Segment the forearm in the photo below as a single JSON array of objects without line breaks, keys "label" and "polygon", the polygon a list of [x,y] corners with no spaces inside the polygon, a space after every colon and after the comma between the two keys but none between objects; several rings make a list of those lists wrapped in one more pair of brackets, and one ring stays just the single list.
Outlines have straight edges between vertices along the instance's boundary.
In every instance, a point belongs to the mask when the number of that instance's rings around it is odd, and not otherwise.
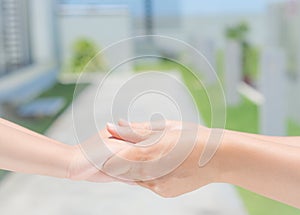
[{"label": "forearm", "polygon": [[12,171],[34,174],[46,175],[63,178],[68,176],[68,170],[70,162],[73,156],[73,147],[61,143],[26,129],[7,121],[0,119],[0,168]]},{"label": "forearm", "polygon": [[270,136],[257,134],[247,133],[243,133],[234,131],[230,131],[233,133],[238,134],[249,137],[264,141],[276,143],[280,144],[284,144],[297,147],[300,147],[300,137],[296,136]]},{"label": "forearm", "polygon": [[47,139],[48,139],[47,137],[38,133],[32,131],[26,128],[12,122],[6,120],[2,118],[0,118],[0,124],[11,127],[12,128],[13,128],[22,132],[24,132],[33,136],[42,138]]},{"label": "forearm", "polygon": [[[220,153],[222,157],[222,172],[221,181],[234,184],[268,197],[294,206],[300,208],[300,148],[282,144],[266,141],[256,137],[252,137],[243,133],[226,131],[224,137]],[[272,139],[277,142],[281,141],[281,138],[276,139],[274,136]]]}]

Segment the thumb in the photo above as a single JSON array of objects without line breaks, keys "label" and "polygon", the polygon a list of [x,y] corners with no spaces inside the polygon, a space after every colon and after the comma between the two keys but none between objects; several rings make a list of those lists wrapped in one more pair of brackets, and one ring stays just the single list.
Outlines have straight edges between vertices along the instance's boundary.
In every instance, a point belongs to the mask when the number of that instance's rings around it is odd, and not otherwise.
[{"label": "thumb", "polygon": [[146,139],[150,136],[152,132],[151,130],[134,128],[129,127],[125,127],[119,126],[109,123],[108,122],[106,127],[108,132],[115,138],[130,142],[135,143],[141,142],[142,141]]},{"label": "thumb", "polygon": [[168,124],[168,121],[164,121],[162,120],[158,121],[144,122],[129,122],[123,119],[121,119],[118,121],[118,125],[122,127],[130,127],[134,129],[136,128],[137,129],[151,130],[156,131],[161,131],[167,128]]}]

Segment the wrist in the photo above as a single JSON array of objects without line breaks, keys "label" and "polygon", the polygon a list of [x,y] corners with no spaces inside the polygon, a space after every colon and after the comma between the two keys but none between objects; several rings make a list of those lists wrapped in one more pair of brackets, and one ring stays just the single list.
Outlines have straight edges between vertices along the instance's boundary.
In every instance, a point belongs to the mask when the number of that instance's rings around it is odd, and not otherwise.
[{"label": "wrist", "polygon": [[248,159],[244,156],[246,156],[251,148],[253,143],[250,138],[242,134],[244,133],[228,130],[224,130],[224,136],[223,134],[222,144],[219,150],[219,156],[220,164],[219,168],[220,172],[218,179],[218,182],[222,182],[227,183],[234,184],[237,177],[242,170],[245,166],[242,162]]},{"label": "wrist", "polygon": [[71,153],[72,155],[70,160],[69,161],[69,166],[67,172],[67,178],[71,180],[82,180],[86,179],[87,175],[91,175],[99,171],[95,166],[91,164],[89,160],[86,158],[79,145],[74,145],[73,147],[72,145]]},{"label": "wrist", "polygon": [[226,158],[227,154],[225,147],[227,143],[224,138],[226,130],[216,129],[212,128],[208,128],[200,126],[199,133],[198,137],[199,137],[198,141],[197,160],[197,167],[203,178],[202,172],[205,171],[206,179],[208,183],[214,183],[221,182],[223,177],[225,168],[223,163]]},{"label": "wrist", "polygon": [[[237,163],[236,155],[236,151],[238,151],[237,142],[239,138],[239,133],[224,129],[223,130],[217,129],[207,129],[204,136],[202,134],[199,142],[201,146],[201,154],[199,158],[199,168],[205,168],[209,169],[211,174],[210,178],[212,183],[229,183],[230,180],[235,173],[236,169],[236,161]],[[212,135],[221,135],[217,138],[215,138],[211,143]],[[206,154],[202,153],[204,149],[206,152]],[[200,166],[203,165],[203,161],[205,161],[203,167]],[[200,158],[202,163],[200,165]]]}]

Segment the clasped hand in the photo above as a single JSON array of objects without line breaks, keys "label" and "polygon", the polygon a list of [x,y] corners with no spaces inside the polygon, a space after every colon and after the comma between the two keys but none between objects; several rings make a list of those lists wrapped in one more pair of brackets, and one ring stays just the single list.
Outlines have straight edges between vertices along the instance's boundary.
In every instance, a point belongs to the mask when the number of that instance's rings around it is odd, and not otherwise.
[{"label": "clasped hand", "polygon": [[147,123],[129,123],[123,120],[119,120],[118,125],[107,124],[107,128],[101,131],[100,135],[103,141],[112,152],[100,168],[97,165],[90,162],[85,162],[86,159],[91,160],[85,157],[80,146],[76,148],[74,153],[76,154],[70,169],[70,179],[86,180],[99,182],[110,181],[119,181],[131,184],[136,184],[147,188],[164,197],[173,197],[196,189],[209,183],[216,181],[218,176],[218,168],[219,164],[217,160],[213,159],[205,166],[200,169],[198,162],[210,132],[210,129],[199,125],[174,121]]}]

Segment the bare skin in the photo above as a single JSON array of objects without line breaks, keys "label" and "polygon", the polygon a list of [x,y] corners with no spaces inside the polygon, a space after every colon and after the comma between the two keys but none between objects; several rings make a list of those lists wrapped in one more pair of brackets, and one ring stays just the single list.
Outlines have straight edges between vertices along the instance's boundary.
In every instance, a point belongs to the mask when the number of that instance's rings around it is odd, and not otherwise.
[{"label": "bare skin", "polygon": [[[181,130],[182,122],[169,121],[165,124],[150,125],[149,123],[136,123],[130,124],[121,120],[118,126],[108,125],[107,130],[100,131],[99,135],[109,146],[113,154],[102,159],[106,160],[101,171],[86,159],[79,146],[69,146],[2,119],[0,119],[0,168],[24,173],[45,175],[74,180],[85,180],[94,182],[123,181],[132,180],[164,197],[174,197],[192,191],[210,183],[219,182],[231,183],[287,204],[300,208],[300,173],[299,169],[300,163],[300,156],[299,137],[272,137],[225,130],[221,145],[211,161],[203,167],[199,167],[198,162],[209,135],[213,129],[193,124],[185,126],[185,130]],[[155,177],[158,171],[163,171],[167,163],[163,163],[163,157],[169,154],[178,143],[184,146],[196,143],[192,150],[179,166],[161,177]],[[161,135],[155,144],[143,147],[136,147],[129,143],[144,143],[157,135]],[[153,161],[154,166],[139,163],[130,167],[130,162],[121,162],[120,157],[132,161]],[[196,140],[190,137],[196,130],[199,134]],[[147,180],[139,180],[146,177],[154,178]],[[177,158],[176,153],[174,157],[174,162]],[[180,141],[179,137],[184,137]]]},{"label": "bare skin", "polygon": [[[81,151],[79,146],[70,146],[59,142],[29,130],[6,120],[0,118],[0,169],[2,169],[24,173],[44,175],[61,178],[68,178],[74,180],[85,180],[95,182],[107,182],[114,181],[116,180],[103,173],[87,160]],[[108,137],[112,136],[105,130],[101,130],[100,135],[102,138],[110,143],[112,147],[119,141]],[[119,143],[117,147],[121,147]]]},{"label": "bare skin", "polygon": [[[206,184],[216,182],[221,182],[230,183],[236,185],[281,202],[300,208],[300,156],[299,137],[272,137],[225,130],[221,145],[212,160],[205,167],[199,168],[198,161],[208,136],[211,129],[199,125],[199,131],[201,134],[193,151],[183,163],[176,169],[172,172],[162,177],[147,181],[138,181],[139,184],[149,189],[162,196],[169,197],[177,196],[199,188]],[[118,153],[120,156],[130,160],[146,160],[161,156],[160,149],[173,144],[172,140],[181,133],[187,131],[181,131],[178,127],[179,122],[175,122],[169,121],[163,138],[156,144],[148,149],[143,149],[131,147]],[[133,142],[136,134],[136,144],[143,135],[145,139],[150,138],[153,132],[149,136],[149,131],[147,132],[151,127],[149,123],[136,123],[130,124],[133,130],[128,129],[129,123],[121,121],[118,126],[108,125],[108,130],[114,137]],[[109,169],[112,168],[116,169],[121,165],[117,159],[111,158],[106,164],[105,168]],[[143,172],[136,171],[144,168],[136,165],[129,168],[130,172],[125,174],[143,174]],[[185,144],[190,144],[188,138]],[[122,176],[122,172],[115,171]]]}]

